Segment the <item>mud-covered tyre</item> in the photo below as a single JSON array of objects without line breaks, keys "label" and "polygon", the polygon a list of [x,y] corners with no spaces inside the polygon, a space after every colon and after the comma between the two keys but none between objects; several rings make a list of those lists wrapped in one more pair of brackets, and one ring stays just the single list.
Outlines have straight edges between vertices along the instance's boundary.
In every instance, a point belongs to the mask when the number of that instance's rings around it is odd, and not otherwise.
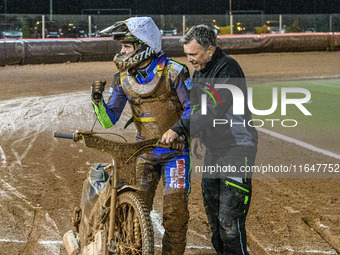
[{"label": "mud-covered tyre", "polygon": [[[106,246],[104,255],[110,255],[115,254],[124,255],[128,254],[135,255],[139,254],[148,255],[154,255],[154,236],[152,223],[149,211],[141,198],[134,192],[125,192],[117,196],[116,217],[114,240],[114,246],[115,252],[110,252]],[[105,226],[106,232],[105,243],[106,243],[108,231],[108,225],[109,219],[107,219]]]}]

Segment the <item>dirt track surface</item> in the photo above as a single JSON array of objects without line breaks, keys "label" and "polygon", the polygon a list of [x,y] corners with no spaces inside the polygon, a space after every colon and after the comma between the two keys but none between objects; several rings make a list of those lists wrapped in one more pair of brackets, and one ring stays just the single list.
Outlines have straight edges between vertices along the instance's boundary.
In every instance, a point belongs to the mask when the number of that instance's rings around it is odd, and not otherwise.
[{"label": "dirt track surface", "polygon": [[[89,88],[93,80],[106,80],[110,83],[115,70],[113,63],[106,62],[0,67],[0,155],[1,159],[0,178],[0,254],[66,254],[62,244],[62,235],[71,228],[71,218],[74,207],[78,205],[83,180],[87,177],[88,166],[94,162],[111,162],[109,157],[84,148],[82,144],[53,138],[51,133],[58,131],[71,133],[77,129],[90,131],[95,118],[89,99]],[[340,179],[257,179],[253,179],[253,194],[250,212],[247,219],[248,243],[251,254],[261,255],[306,254],[340,254]],[[234,56],[241,65],[248,78],[267,78],[271,79],[340,77],[340,52],[312,52],[310,53],[292,53],[241,55]],[[328,157],[260,132],[257,164],[269,164],[276,165],[292,163],[296,164],[339,163],[339,159]],[[190,197],[190,219],[186,254],[215,254],[210,242],[211,234],[202,203],[199,175],[193,173],[192,190]],[[152,213],[156,238],[156,248],[161,244],[162,189],[160,185],[155,200],[155,207]],[[134,134],[132,126],[123,131],[122,127],[130,117],[126,110],[119,123],[112,131],[122,133],[132,141]],[[332,150],[340,139],[335,137],[332,145],[323,141],[321,133],[316,137],[309,137],[308,143]],[[176,60],[187,63],[184,57]],[[96,130],[102,130],[97,122]]]}]

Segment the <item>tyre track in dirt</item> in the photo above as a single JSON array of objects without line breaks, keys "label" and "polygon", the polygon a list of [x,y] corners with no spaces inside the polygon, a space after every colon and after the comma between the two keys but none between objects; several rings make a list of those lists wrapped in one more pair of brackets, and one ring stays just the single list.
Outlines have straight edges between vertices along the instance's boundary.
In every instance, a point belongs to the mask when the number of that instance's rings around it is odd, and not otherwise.
[{"label": "tyre track in dirt", "polygon": [[[312,179],[307,177],[296,179],[278,179],[273,176],[259,179],[259,175],[253,182],[254,190],[250,213],[247,224],[249,235],[249,247],[258,254],[285,254],[290,252],[294,254],[336,254],[336,246],[323,238],[306,224],[305,217],[316,220],[321,219],[324,224],[329,227],[333,237],[340,244],[339,225],[335,219],[340,206],[340,201],[337,194],[340,194],[339,179]],[[304,153],[304,151],[288,142],[282,142],[271,144],[272,137],[265,135],[260,137],[261,143],[269,146],[260,148],[257,161],[260,160],[265,163],[270,162],[274,165],[293,159],[289,154],[284,157],[277,157],[276,151],[283,150],[289,151],[296,156],[295,160],[299,163],[298,161],[314,163],[323,161],[332,163],[335,159],[326,157],[319,153],[314,152]],[[329,186],[333,187],[332,193],[327,190]],[[268,236],[265,231],[269,231],[273,234]],[[314,190],[316,186],[318,191]],[[333,220],[333,224],[329,223]]]},{"label": "tyre track in dirt", "polygon": [[[25,244],[19,254],[50,254],[52,247],[55,254],[58,254],[61,247],[60,241],[62,236],[57,227],[55,222],[49,215],[47,211],[40,206],[41,195],[44,189],[41,184],[41,179],[39,171],[31,171],[34,169],[45,169],[54,174],[54,179],[59,180],[55,185],[63,186],[64,178],[62,178],[56,173],[54,164],[49,166],[45,160],[51,157],[53,153],[53,147],[48,148],[46,155],[35,155],[36,160],[26,159],[26,157],[31,157],[32,149],[37,147],[37,143],[41,143],[41,138],[51,127],[49,123],[59,122],[56,120],[63,112],[67,106],[67,99],[65,104],[61,99],[55,98],[27,98],[24,100],[25,104],[17,104],[12,101],[1,102],[1,119],[7,119],[10,124],[6,126],[6,122],[1,126],[2,142],[5,141],[6,146],[2,149],[9,163],[7,167],[4,166],[1,170],[5,169],[6,174],[5,176],[8,180],[2,180],[4,187],[17,197],[19,200],[12,198],[11,199],[14,208],[11,209],[9,215],[13,215],[13,211],[22,211],[18,215],[26,215],[26,221],[30,222],[25,228],[23,235],[1,238],[11,240],[20,240],[19,244]],[[64,185],[63,190],[67,198],[73,195],[68,187]],[[40,226],[48,226],[48,221],[52,226],[47,233],[40,233],[45,230]],[[32,208],[29,208],[21,203],[24,202]],[[68,199],[64,199],[64,203],[68,205]],[[4,137],[4,133],[9,134]],[[51,241],[47,240],[50,236]],[[32,200],[37,203],[31,203]],[[31,169],[28,173],[27,169]],[[42,240],[40,236],[44,237]]]}]

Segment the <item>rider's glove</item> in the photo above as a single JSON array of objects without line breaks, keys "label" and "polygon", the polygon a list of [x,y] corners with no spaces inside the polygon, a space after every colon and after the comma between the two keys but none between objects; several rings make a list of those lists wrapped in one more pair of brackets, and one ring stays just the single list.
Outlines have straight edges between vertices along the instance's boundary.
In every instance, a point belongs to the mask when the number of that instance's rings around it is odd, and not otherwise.
[{"label": "rider's glove", "polygon": [[94,103],[98,104],[103,100],[103,96],[102,94],[105,89],[106,81],[96,81],[91,85],[92,89],[92,93],[91,98]]}]

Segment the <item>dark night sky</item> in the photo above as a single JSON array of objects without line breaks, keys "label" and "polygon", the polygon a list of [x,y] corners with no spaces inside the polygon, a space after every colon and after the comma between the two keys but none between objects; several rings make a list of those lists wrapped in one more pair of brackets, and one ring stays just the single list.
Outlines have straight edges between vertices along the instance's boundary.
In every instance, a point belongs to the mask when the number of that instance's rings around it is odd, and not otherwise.
[{"label": "dark night sky", "polygon": [[[53,0],[53,14],[81,14],[81,9],[126,8],[131,8],[133,14],[224,14],[229,8],[229,0],[209,0],[211,1],[197,0],[192,1],[186,0],[149,0],[147,1],[129,0]],[[340,13],[340,0],[254,0],[250,1],[240,0],[232,0],[232,10],[263,10],[267,14],[286,14],[290,13],[295,14],[322,13]],[[5,13],[5,1],[7,4],[7,13],[19,13],[48,14],[50,11],[50,2],[49,0],[0,0],[0,13]]]}]

